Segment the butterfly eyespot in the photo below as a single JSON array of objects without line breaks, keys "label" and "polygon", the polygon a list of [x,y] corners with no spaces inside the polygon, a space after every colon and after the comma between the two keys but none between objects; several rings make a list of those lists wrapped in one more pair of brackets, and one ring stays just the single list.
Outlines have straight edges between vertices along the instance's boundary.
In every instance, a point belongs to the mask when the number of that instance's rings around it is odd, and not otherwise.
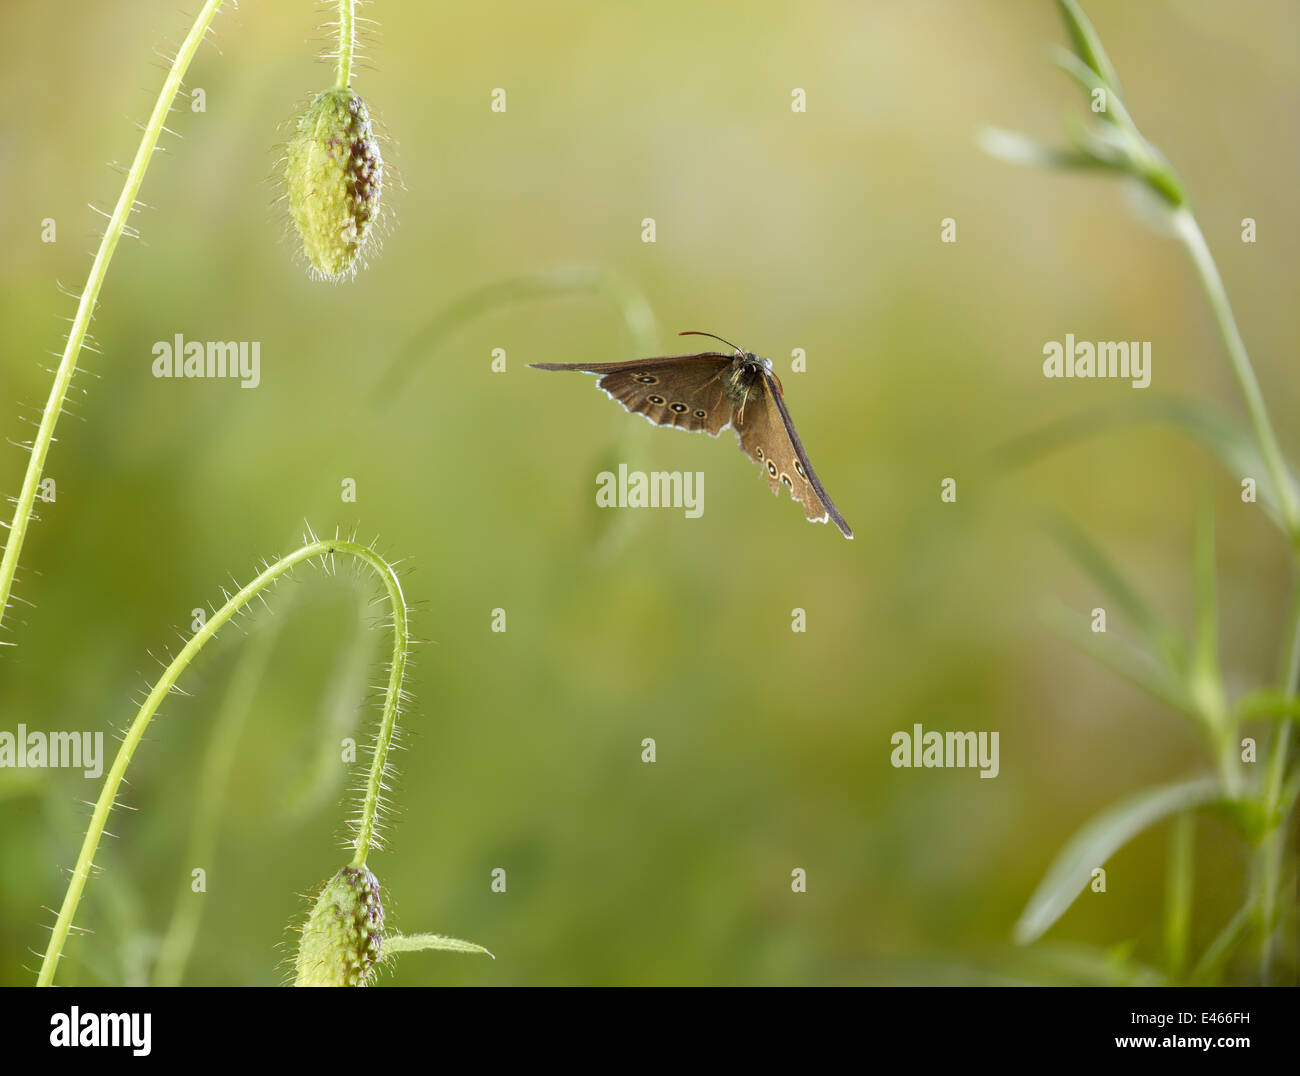
[{"label": "butterfly eyespot", "polygon": [[655,395],[651,395],[647,398],[651,404],[658,405],[662,405],[665,401],[662,396]]},{"label": "butterfly eyespot", "polygon": [[636,381],[645,384],[655,384],[658,380],[655,376],[646,374],[644,375],[640,375],[635,378]]},{"label": "butterfly eyespot", "polygon": [[770,475],[774,477],[777,475],[777,469],[775,463],[769,460],[767,464],[767,468]]},{"label": "butterfly eyespot", "polygon": [[671,410],[676,413],[682,413],[688,410],[687,406],[684,404],[675,402],[670,405]]},{"label": "butterfly eyespot", "polygon": [[759,461],[764,461],[764,453],[761,447],[757,447],[756,450],[756,454]]},{"label": "butterfly eyespot", "polygon": [[790,477],[788,474],[782,473],[780,477],[781,482],[785,484],[788,487],[792,488],[792,482]]},{"label": "butterfly eyespot", "polygon": [[707,416],[707,412],[702,409],[696,409],[693,413],[695,418],[701,419],[705,419]]},{"label": "butterfly eyespot", "polygon": [[802,464],[800,461],[796,460],[795,466],[798,474],[802,477],[806,477],[806,473]]}]

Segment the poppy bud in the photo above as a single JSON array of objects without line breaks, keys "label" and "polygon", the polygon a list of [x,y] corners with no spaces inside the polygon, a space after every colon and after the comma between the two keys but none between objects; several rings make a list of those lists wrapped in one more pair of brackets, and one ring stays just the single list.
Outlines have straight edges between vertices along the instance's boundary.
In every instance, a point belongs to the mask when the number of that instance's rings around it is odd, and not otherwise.
[{"label": "poppy bud", "polygon": [[367,868],[347,867],[338,872],[323,888],[302,930],[296,962],[296,986],[366,986],[381,953],[384,916],[377,879]]},{"label": "poppy bud", "polygon": [[285,175],[290,213],[311,267],[321,276],[333,280],[354,272],[380,214],[384,164],[364,99],[348,88],[334,88],[318,95],[300,118],[287,150]]}]

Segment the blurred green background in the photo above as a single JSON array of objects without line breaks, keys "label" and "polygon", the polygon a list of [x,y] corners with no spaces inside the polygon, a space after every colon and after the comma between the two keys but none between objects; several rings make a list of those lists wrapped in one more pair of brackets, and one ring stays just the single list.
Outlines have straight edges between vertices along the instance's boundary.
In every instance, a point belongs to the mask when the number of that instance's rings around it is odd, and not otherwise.
[{"label": "blurred green background", "polygon": [[[383,981],[404,984],[778,984],[1066,980],[1074,973],[1053,945],[1088,955],[1127,942],[1147,962],[1159,952],[1165,838],[1157,828],[1114,857],[1106,896],[1084,895],[1035,953],[1011,953],[1010,928],[1058,848],[1088,817],[1126,793],[1206,765],[1189,725],[1043,630],[1036,610],[1049,597],[1090,610],[1095,589],[1033,520],[1044,506],[1076,519],[1173,619],[1190,623],[1195,498],[1207,484],[1217,500],[1224,663],[1233,692],[1273,681],[1290,574],[1284,542],[1201,449],[1157,428],[1117,430],[1013,472],[994,466],[997,447],[1054,419],[1134,396],[1126,384],[1045,381],[1039,368],[1046,339],[1151,339],[1155,393],[1181,393],[1242,413],[1221,345],[1184,252],[1140,223],[1118,181],[1017,169],[984,156],[975,136],[988,123],[1058,141],[1086,103],[1046,56],[1066,35],[1049,2],[478,4],[379,2],[356,86],[382,122],[393,182],[384,247],[353,283],[311,282],[276,203],[275,163],[296,110],[333,79],[315,5],[248,1],[222,15],[187,80],[206,91],[206,113],[179,110],[144,185],[139,241],[120,248],[49,467],[58,491],[27,538],[16,622],[0,665],[0,728],[121,729],[199,607],[314,530],[352,532],[402,563],[418,636],[386,850],[372,857],[393,927],[473,938],[499,958],[406,955]],[[145,981],[182,881],[199,764],[251,640],[272,648],[237,745],[187,984],[277,984],[310,893],[342,864],[346,792],[362,775],[335,762],[340,720],[371,736],[385,636],[356,629],[376,591],[368,579],[304,571],[200,657],[139,750],[91,882],[58,976],[69,985]],[[1224,276],[1289,456],[1297,402],[1296,5],[1093,1],[1086,7],[1111,52],[1138,123],[1180,170]],[[30,438],[73,305],[101,224],[121,185],[105,161],[128,162],[186,18],[168,3],[7,0],[4,87],[1,426],[9,442]],[[528,371],[526,363],[635,357],[618,308],[592,295],[516,304],[461,325],[384,400],[374,386],[439,308],[479,285],[562,265],[598,266],[643,292],[656,314],[662,354],[683,350],[675,331],[706,328],[773,358],[810,457],[858,537],[811,525],[723,438],[678,438],[625,414],[583,378]],[[0,983],[31,983],[99,784],[63,771],[0,771]],[[704,516],[595,509],[595,472],[611,464],[706,472]],[[262,386],[153,379],[152,343],[174,336],[261,341]],[[999,730],[1002,773],[891,768],[890,734],[919,722],[931,730]],[[1201,822],[1194,946],[1202,949],[1240,901],[1248,854],[1225,826]],[[17,493],[26,456],[4,450],[0,488]],[[1260,222],[1256,245],[1239,242],[1245,216]],[[939,503],[945,476],[958,479],[958,503]],[[641,243],[641,218],[655,217],[658,243]],[[790,893],[793,868],[807,869],[808,893]],[[655,765],[639,761],[643,737],[658,741]],[[938,241],[944,217],[957,220],[958,242]],[[507,89],[508,112],[489,111],[493,88]],[[792,88],[807,90],[807,114],[791,113]],[[508,372],[490,372],[491,349],[506,349]],[[790,631],[792,608],[807,610],[807,633]],[[807,351],[807,373],[790,373],[792,349]]]}]

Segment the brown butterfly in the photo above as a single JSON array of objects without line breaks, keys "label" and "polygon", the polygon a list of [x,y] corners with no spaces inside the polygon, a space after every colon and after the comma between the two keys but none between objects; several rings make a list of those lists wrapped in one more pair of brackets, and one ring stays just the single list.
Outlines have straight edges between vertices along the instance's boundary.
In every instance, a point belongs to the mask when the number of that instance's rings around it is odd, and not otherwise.
[{"label": "brown butterfly", "polygon": [[783,483],[804,506],[807,520],[824,523],[832,519],[847,539],[854,535],[828,495],[807,457],[783,398],[783,388],[772,370],[772,361],[747,352],[710,333],[690,331],[678,334],[710,336],[734,348],[734,354],[712,352],[605,363],[552,363],[530,364],[536,369],[577,371],[600,375],[597,386],[631,412],[641,414],[654,424],[716,436],[729,425],[734,425],[741,451],[764,468],[774,494]]}]

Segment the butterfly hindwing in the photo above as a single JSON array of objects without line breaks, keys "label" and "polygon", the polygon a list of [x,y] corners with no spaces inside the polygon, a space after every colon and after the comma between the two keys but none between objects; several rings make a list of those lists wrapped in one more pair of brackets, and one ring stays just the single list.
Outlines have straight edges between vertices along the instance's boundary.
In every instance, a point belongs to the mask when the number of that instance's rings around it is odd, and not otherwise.
[{"label": "butterfly hindwing", "polygon": [[764,372],[749,386],[745,397],[736,407],[734,420],[741,450],[765,470],[770,487],[775,494],[783,485],[790,490],[791,496],[804,506],[806,519],[818,522],[832,520],[846,537],[852,538],[852,531],[827,494],[809,460],[791,420],[778,383],[769,373]]}]

